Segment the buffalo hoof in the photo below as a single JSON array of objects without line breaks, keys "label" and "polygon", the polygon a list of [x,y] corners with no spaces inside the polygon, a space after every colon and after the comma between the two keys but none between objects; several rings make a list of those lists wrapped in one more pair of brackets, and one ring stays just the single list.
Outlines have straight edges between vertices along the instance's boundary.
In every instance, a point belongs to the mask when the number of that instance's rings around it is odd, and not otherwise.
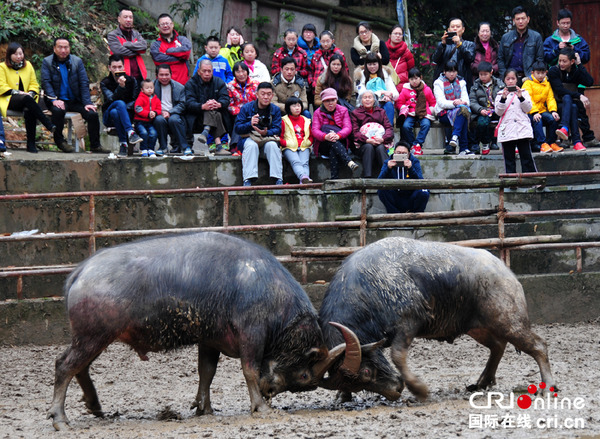
[{"label": "buffalo hoof", "polygon": [[71,428],[67,421],[54,421],[53,419],[53,427],[54,427],[56,431],[67,431],[71,430]]},{"label": "buffalo hoof", "polygon": [[211,406],[210,406],[206,408],[202,408],[200,407],[198,401],[194,402],[190,408],[191,409],[192,409],[196,408],[196,412],[195,415],[197,416],[210,415],[214,414],[214,412]]}]

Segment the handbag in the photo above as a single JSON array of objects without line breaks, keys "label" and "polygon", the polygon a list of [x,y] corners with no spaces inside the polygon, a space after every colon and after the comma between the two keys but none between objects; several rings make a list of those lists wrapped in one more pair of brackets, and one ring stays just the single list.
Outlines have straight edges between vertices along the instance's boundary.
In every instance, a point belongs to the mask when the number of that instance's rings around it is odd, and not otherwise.
[{"label": "handbag", "polygon": [[508,109],[512,103],[513,100],[516,95],[516,93],[514,93],[506,109],[502,115],[494,131],[494,137],[498,138],[499,129],[503,120],[505,115],[506,115]]}]

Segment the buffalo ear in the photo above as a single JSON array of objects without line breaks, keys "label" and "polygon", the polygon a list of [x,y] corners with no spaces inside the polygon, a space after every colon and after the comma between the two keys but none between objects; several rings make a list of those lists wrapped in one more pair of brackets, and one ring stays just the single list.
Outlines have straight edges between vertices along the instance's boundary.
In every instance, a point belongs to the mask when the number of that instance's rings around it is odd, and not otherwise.
[{"label": "buffalo ear", "polygon": [[368,344],[359,346],[362,353],[370,353],[378,349],[384,345],[386,341],[386,339],[382,339],[382,340]]}]

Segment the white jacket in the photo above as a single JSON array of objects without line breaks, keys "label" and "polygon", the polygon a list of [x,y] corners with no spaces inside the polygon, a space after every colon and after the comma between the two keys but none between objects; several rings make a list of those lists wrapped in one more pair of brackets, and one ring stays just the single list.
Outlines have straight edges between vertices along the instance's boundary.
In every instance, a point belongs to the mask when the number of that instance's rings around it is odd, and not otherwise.
[{"label": "white jacket", "polygon": [[[357,106],[361,105],[362,94],[366,89],[366,79],[364,73],[364,68],[366,67],[356,68],[354,75],[355,79],[356,89],[358,95],[356,100]],[[383,65],[384,84],[385,82],[386,91],[392,92],[392,103],[396,101],[399,97],[399,93],[392,79],[391,75],[387,72],[388,67]]]},{"label": "white jacket", "polygon": [[[434,95],[436,99],[435,114],[438,115],[441,111],[446,110],[450,110],[455,108],[453,101],[448,100],[444,92],[444,84],[443,79],[439,78],[434,81]],[[469,107],[469,96],[467,91],[466,84],[465,80],[459,78],[459,82],[461,91],[461,96],[457,98],[466,102],[466,106]]]}]

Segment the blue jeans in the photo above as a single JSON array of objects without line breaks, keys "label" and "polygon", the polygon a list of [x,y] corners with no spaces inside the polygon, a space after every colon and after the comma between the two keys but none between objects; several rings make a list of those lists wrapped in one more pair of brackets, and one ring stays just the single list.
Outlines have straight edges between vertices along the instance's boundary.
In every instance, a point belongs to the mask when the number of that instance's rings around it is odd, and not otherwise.
[{"label": "blue jeans", "polygon": [[379,102],[380,107],[384,109],[389,120],[391,125],[394,126],[394,106],[393,102],[384,102],[386,103]]},{"label": "blue jeans", "polygon": [[466,118],[462,114],[458,114],[454,121],[454,125],[452,125],[446,113],[438,119],[444,125],[448,126],[452,126],[452,136],[456,135],[459,139],[459,151],[464,151],[462,150],[468,149],[468,136],[467,132],[468,128],[468,123]]},{"label": "blue jeans", "polygon": [[121,100],[116,100],[103,112],[103,122],[106,127],[116,127],[117,132],[120,143],[126,143],[128,140],[128,133],[133,130],[125,102]]},{"label": "blue jeans", "polygon": [[[556,130],[558,125],[557,121],[553,118],[551,113],[546,112],[541,113],[541,118],[537,123],[533,119],[533,115],[529,115],[531,121],[534,134],[534,138],[535,144],[539,146],[544,143],[550,144],[555,143],[557,139]],[[545,125],[547,128],[545,135],[543,128]]]},{"label": "blue jeans", "polygon": [[[402,129],[402,138],[406,141],[411,145],[419,144],[423,146],[427,135],[430,129],[431,123],[429,119],[425,117],[418,119],[412,116],[408,116],[404,122]],[[413,130],[415,125],[418,120],[420,129],[415,142],[415,138]]]},{"label": "blue jeans", "polygon": [[0,117],[0,152],[2,152],[6,151],[6,146],[5,135],[1,114]]},{"label": "blue jeans", "polygon": [[142,141],[140,144],[140,150],[154,150],[157,139],[157,132],[152,123],[150,122],[136,121],[136,130],[139,135],[142,139]]},{"label": "blue jeans", "polygon": [[578,120],[578,109],[572,98],[570,94],[565,94],[562,98],[562,103],[559,103],[558,106],[559,112],[561,116],[561,127],[567,127],[573,143],[581,141],[579,131]]},{"label": "blue jeans", "polygon": [[298,149],[297,151],[293,151],[287,148],[283,150],[283,154],[286,159],[290,164],[295,174],[300,181],[303,176],[309,177],[310,170],[309,169],[309,162],[311,150],[307,148],[303,150]]}]

